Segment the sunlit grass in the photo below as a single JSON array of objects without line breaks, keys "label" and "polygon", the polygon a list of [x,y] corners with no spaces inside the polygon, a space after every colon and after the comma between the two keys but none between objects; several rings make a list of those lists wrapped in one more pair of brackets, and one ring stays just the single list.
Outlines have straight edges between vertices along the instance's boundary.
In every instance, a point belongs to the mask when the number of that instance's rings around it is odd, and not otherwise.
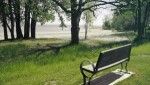
[{"label": "sunlit grass", "polygon": [[135,47],[132,49],[131,60],[129,65],[129,69],[135,73],[135,75],[134,75],[130,78],[120,83],[119,85],[149,85],[150,79],[150,67],[149,69],[150,61],[150,43],[145,43],[145,44]]},{"label": "sunlit grass", "polygon": [[[50,45],[63,45],[69,42],[61,40],[55,39],[41,39],[39,40],[28,40],[24,41],[6,42],[1,42],[0,45],[0,85],[56,85],[78,85],[82,83],[82,77],[80,73],[79,66],[81,62],[82,61],[88,59],[93,60],[91,61],[96,61],[100,51],[106,49],[108,49],[112,47],[117,46],[116,44],[107,43],[103,42],[94,42],[97,43],[96,45],[83,42],[81,44],[62,48],[59,53],[55,53],[51,50],[46,51],[41,53],[39,52],[32,52],[31,48]],[[150,51],[150,43],[145,43],[145,44],[138,46],[134,47],[132,51],[131,58],[131,60],[129,64],[129,70],[130,70],[136,73],[134,76],[118,84],[119,85],[147,85],[150,81],[150,67],[149,69],[150,54],[149,49]],[[105,73],[105,71],[101,73]]]}]

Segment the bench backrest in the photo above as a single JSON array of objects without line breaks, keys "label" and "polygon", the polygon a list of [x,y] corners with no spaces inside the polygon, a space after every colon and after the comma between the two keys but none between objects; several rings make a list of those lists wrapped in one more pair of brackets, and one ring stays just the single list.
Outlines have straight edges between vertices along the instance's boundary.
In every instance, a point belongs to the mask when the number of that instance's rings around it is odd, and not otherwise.
[{"label": "bench backrest", "polygon": [[111,49],[110,50],[102,51],[99,56],[96,66],[96,69],[106,66],[113,64],[119,61],[126,60],[124,61],[129,61],[130,57],[131,48],[131,44],[127,44],[127,45],[122,46]]}]

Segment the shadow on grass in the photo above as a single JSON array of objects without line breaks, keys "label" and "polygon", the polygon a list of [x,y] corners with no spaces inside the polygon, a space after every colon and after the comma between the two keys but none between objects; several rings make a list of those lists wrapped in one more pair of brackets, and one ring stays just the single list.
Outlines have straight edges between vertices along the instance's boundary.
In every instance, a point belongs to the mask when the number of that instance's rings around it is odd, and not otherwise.
[{"label": "shadow on grass", "polygon": [[135,39],[133,42],[133,46],[135,46],[136,47],[146,43],[150,42],[150,38],[146,38],[148,37],[145,38],[141,40]]},{"label": "shadow on grass", "polygon": [[57,44],[48,44],[44,46],[38,45],[32,48],[29,47],[24,44],[19,44],[2,46],[0,48],[0,57],[1,61],[4,57],[4,59],[10,58],[14,58],[18,56],[28,56],[36,54],[38,54],[38,56],[45,52],[50,51],[54,54],[59,54],[60,50],[65,48],[78,47],[78,51],[82,51],[86,50],[84,51],[90,50],[102,48],[111,48],[116,45],[121,45],[129,43],[128,41],[123,41],[121,42],[104,43],[99,43],[99,45],[97,46],[89,46],[85,44],[74,45],[68,44],[63,45]]},{"label": "shadow on grass", "polygon": [[17,57],[25,54],[26,53],[22,51],[26,51],[28,49],[26,45],[22,44],[14,44],[16,45],[12,45],[0,46],[0,61],[6,61],[4,60],[10,61],[16,58]]},{"label": "shadow on grass", "polygon": [[45,52],[50,51],[51,51],[55,54],[57,54],[61,51],[59,50],[70,46],[72,45],[68,44],[64,45],[56,44],[51,45],[47,44],[46,46],[39,46],[38,44],[38,46],[34,48],[29,48],[31,49],[27,50],[27,55],[31,55],[37,53],[38,53],[38,56]]},{"label": "shadow on grass", "polygon": [[[25,44],[16,44],[1,46],[0,49],[0,63],[3,62],[3,63],[8,62],[17,61],[15,60],[21,59],[27,61],[33,61],[33,62],[41,64],[41,65],[46,64],[47,64],[50,59],[59,59],[56,57],[63,57],[70,56],[68,57],[75,56],[88,56],[94,50],[98,55],[100,52],[100,51],[118,46],[124,45],[130,43],[129,41],[123,41],[119,42],[113,42],[105,43],[99,42],[97,46],[91,46],[87,44],[82,43],[78,45],[62,44],[48,44],[44,45],[36,44],[38,45],[33,47],[28,46]],[[142,43],[143,45],[144,43],[144,42]],[[92,55],[94,56],[93,53]],[[140,45],[141,43],[140,44],[137,45]],[[71,59],[70,57],[69,59]]]}]

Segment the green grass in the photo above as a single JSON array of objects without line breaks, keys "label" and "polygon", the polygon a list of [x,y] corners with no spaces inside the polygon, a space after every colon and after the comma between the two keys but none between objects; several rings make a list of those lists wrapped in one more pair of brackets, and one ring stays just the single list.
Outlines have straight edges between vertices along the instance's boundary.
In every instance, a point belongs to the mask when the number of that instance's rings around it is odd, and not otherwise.
[{"label": "green grass", "polygon": [[[81,44],[62,48],[59,53],[52,52],[54,51],[52,50],[48,50],[41,53],[40,51],[35,52],[30,48],[37,48],[42,46],[55,45],[63,45],[68,42],[66,41],[54,39],[40,39],[38,40],[32,40],[9,42],[1,42],[0,45],[0,85],[56,85],[68,85],[78,85],[82,83],[82,77],[80,73],[79,66],[81,62],[82,61],[88,59],[93,60],[91,61],[96,61],[100,51],[103,50],[108,49],[112,47],[116,46],[119,44],[114,44],[107,42],[100,42],[96,41],[95,44],[91,44],[83,42]],[[141,45],[133,47],[131,55],[131,60],[129,64],[129,70],[130,70],[136,73],[130,78],[119,83],[118,85],[149,85],[150,79],[150,67],[149,69],[150,61],[150,43],[146,43]],[[115,67],[102,72],[98,75],[103,75],[113,69],[115,69],[118,67]]]}]

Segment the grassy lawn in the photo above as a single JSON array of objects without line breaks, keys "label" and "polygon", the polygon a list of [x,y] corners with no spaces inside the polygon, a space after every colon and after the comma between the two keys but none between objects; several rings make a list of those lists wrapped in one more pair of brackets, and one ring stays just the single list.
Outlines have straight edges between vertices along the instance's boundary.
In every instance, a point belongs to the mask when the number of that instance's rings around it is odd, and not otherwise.
[{"label": "grassy lawn", "polygon": [[[54,39],[41,39],[39,40],[28,40],[24,41],[6,42],[0,42],[0,85],[78,85],[82,83],[82,77],[80,73],[79,66],[81,62],[82,61],[88,59],[92,60],[93,62],[97,60],[100,51],[114,47],[118,45],[119,44],[115,44],[107,42],[99,42],[97,41],[91,44],[86,43],[88,42],[83,42],[79,45],[72,46],[66,47],[61,48],[57,54],[54,49],[47,50],[43,50],[35,51],[36,49],[37,48],[45,46],[46,47],[50,46],[63,45],[67,43],[67,41],[60,40]],[[150,81],[150,67],[149,69],[150,63],[150,43],[148,42],[141,45],[133,47],[131,55],[131,60],[129,64],[129,70],[135,72],[135,75],[134,75],[128,79],[121,82],[117,85],[149,85]],[[118,68],[116,67],[115,67],[102,72],[98,75],[103,75],[108,72],[112,70]]]}]

